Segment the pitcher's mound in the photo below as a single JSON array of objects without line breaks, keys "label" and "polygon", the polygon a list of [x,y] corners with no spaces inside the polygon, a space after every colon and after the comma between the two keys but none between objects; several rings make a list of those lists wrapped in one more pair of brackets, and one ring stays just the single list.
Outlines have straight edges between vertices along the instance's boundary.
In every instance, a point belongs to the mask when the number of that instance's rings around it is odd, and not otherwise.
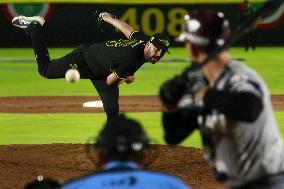
[{"label": "pitcher's mound", "polygon": [[[52,144],[48,145],[14,145],[0,146],[0,188],[6,188],[21,189],[25,183],[35,179],[39,175],[56,178],[65,181],[84,175],[93,171],[96,169],[95,164],[87,158],[84,145],[78,144]],[[152,145],[153,150],[149,152],[148,159],[153,162],[149,165],[148,169],[156,171],[161,171],[175,175],[181,178],[195,189],[224,189],[224,187],[216,182],[215,181],[212,175],[211,170],[202,156],[202,152],[201,149],[180,147],[172,147],[165,145]]]}]

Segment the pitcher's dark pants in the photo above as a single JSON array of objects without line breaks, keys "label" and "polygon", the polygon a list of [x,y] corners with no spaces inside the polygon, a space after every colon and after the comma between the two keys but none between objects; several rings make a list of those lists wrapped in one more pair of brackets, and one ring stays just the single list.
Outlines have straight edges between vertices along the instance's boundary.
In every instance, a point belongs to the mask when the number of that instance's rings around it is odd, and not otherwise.
[{"label": "pitcher's dark pants", "polygon": [[119,94],[119,89],[117,85],[109,86],[106,83],[106,78],[94,79],[94,75],[89,68],[86,59],[86,53],[88,45],[84,44],[79,46],[70,53],[61,58],[50,60],[49,54],[43,37],[42,30],[41,26],[33,21],[27,29],[28,32],[31,37],[38,67],[38,71],[40,75],[46,78],[50,79],[65,78],[65,74],[68,69],[73,68],[78,70],[82,79],[90,79],[99,94],[103,104],[108,119],[119,115],[119,106],[118,102]]}]

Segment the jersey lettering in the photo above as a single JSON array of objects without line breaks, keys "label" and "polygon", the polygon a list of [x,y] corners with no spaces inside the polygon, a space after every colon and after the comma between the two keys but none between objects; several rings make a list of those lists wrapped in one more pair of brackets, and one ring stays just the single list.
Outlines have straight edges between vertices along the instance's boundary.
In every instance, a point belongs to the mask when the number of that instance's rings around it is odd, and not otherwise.
[{"label": "jersey lettering", "polygon": [[109,187],[113,187],[115,188],[121,186],[133,186],[137,184],[137,178],[133,176],[128,176],[130,177],[123,178],[116,180],[112,180],[108,182],[103,183],[104,186]]},{"label": "jersey lettering", "polygon": [[144,42],[144,41],[141,40],[135,43],[131,46],[133,48],[138,45]]},{"label": "jersey lettering", "polygon": [[137,44],[137,39],[127,40],[120,39],[117,41],[118,40],[108,41],[104,44],[106,44],[106,46],[111,46],[117,48],[124,47],[128,47],[134,45],[136,42]]}]

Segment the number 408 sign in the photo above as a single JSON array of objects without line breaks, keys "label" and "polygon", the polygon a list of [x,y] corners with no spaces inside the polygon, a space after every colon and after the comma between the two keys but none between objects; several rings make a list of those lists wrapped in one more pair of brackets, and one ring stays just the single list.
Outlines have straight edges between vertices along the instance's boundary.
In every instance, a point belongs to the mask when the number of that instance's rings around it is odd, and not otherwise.
[{"label": "number 408 sign", "polygon": [[183,8],[173,8],[169,10],[166,12],[158,8],[147,8],[142,11],[144,12],[138,12],[137,8],[129,8],[120,16],[122,17],[118,18],[126,22],[135,29],[144,32],[146,35],[151,36],[156,33],[167,33],[171,36],[176,36],[180,34],[181,33],[182,25],[184,24],[185,20],[184,21],[184,16],[188,14],[187,10]]}]

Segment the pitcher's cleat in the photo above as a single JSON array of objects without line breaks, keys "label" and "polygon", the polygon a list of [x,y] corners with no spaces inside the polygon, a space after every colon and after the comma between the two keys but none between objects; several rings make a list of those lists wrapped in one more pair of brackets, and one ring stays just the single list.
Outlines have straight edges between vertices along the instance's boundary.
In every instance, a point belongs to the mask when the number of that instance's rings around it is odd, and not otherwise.
[{"label": "pitcher's cleat", "polygon": [[44,25],[45,21],[43,17],[37,16],[31,17],[21,16],[17,16],[19,17],[14,17],[12,21],[12,24],[17,27],[24,29],[26,29],[32,22],[36,22],[40,24],[42,26]]}]

